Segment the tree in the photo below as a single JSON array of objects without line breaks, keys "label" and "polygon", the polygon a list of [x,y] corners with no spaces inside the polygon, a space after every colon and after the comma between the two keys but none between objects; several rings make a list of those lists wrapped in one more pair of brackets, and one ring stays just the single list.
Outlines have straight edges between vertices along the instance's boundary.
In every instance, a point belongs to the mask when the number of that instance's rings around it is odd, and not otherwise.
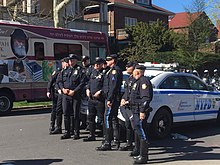
[{"label": "tree", "polygon": [[59,27],[63,27],[64,25],[64,23],[62,23],[62,15],[60,14],[61,12],[64,8],[66,6],[72,1],[70,0],[53,0],[53,10],[54,26],[55,28]]},{"label": "tree", "polygon": [[212,15],[213,20],[220,20],[220,1],[218,0],[209,0],[207,6],[209,7],[210,11],[209,10],[211,17]]},{"label": "tree", "polygon": [[[139,62],[148,61],[153,61],[160,60],[157,55],[162,52],[169,51],[173,49],[174,47],[173,41],[174,41],[172,37],[173,37],[174,34],[164,25],[163,25],[162,21],[157,20],[157,21],[151,24],[146,23],[142,22],[137,23],[137,25],[125,28],[129,36],[130,42],[130,43],[127,48],[124,49],[119,53],[123,59],[134,61],[141,61]],[[165,59],[167,58],[162,58]]]},{"label": "tree", "polygon": [[185,10],[188,12],[188,19],[189,25],[187,34],[185,34],[185,38],[183,41],[179,46],[179,48],[177,54],[177,59],[181,65],[182,65],[188,68],[195,69],[196,69],[202,65],[207,62],[207,59],[211,59],[214,57],[213,56],[218,59],[219,59],[219,57],[213,54],[208,56],[208,53],[205,53],[200,51],[202,46],[204,46],[204,43],[209,43],[214,40],[216,40],[217,36],[213,36],[215,31],[214,26],[204,11],[205,9],[205,1],[203,0],[194,0],[192,3],[192,7]]}]

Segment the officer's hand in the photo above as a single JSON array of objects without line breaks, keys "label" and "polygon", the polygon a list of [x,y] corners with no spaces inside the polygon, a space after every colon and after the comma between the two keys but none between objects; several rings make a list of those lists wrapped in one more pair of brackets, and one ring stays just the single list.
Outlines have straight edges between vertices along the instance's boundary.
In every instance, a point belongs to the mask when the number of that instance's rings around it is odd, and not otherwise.
[{"label": "officer's hand", "polygon": [[73,96],[74,94],[74,90],[69,90],[68,94],[69,96]]},{"label": "officer's hand", "polygon": [[126,99],[122,99],[120,105],[123,106],[124,106],[126,101],[124,100]]},{"label": "officer's hand", "polygon": [[69,90],[70,89],[67,89],[63,88],[62,91],[64,94],[68,94]]},{"label": "officer's hand", "polygon": [[89,89],[87,89],[86,92],[87,97],[90,97],[90,93],[91,94]]},{"label": "officer's hand", "polygon": [[112,104],[110,101],[107,101],[107,107],[110,108]]},{"label": "officer's hand", "polygon": [[140,120],[144,120],[145,118],[145,113],[141,112],[140,113]]},{"label": "officer's hand", "polygon": [[94,97],[99,97],[99,96],[101,93],[102,92],[98,91],[94,94]]},{"label": "officer's hand", "polygon": [[50,98],[50,92],[47,92],[47,97]]},{"label": "officer's hand", "polygon": [[62,92],[60,88],[58,91],[59,94],[62,94]]}]

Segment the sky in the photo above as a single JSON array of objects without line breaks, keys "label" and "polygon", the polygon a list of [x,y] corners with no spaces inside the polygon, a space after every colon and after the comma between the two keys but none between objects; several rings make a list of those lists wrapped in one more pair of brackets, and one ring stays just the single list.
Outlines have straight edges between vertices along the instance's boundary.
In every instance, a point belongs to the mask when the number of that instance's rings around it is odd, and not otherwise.
[{"label": "sky", "polygon": [[185,7],[190,8],[188,7],[192,4],[192,0],[152,0],[152,2],[153,4],[163,8],[172,12],[177,13],[181,12],[185,12],[184,6]]}]

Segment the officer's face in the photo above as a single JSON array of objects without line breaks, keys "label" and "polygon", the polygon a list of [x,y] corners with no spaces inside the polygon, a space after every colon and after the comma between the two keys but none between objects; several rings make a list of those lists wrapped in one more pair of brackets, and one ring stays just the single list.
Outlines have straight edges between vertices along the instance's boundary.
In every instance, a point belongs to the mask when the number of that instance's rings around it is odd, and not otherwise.
[{"label": "officer's face", "polygon": [[76,59],[70,59],[69,61],[69,65],[72,66],[76,65],[77,61]]},{"label": "officer's face", "polygon": [[112,60],[105,61],[107,62],[107,66],[112,67],[110,66],[114,64],[114,59],[110,59]]},{"label": "officer's face", "polygon": [[99,70],[103,69],[102,68],[102,64],[94,64],[94,69]]},{"label": "officer's face", "polygon": [[139,79],[142,75],[142,74],[141,70],[137,69],[136,68],[133,72],[133,76],[135,79]]},{"label": "officer's face", "polygon": [[132,74],[133,72],[133,66],[129,67],[126,67],[126,70],[128,74]]}]

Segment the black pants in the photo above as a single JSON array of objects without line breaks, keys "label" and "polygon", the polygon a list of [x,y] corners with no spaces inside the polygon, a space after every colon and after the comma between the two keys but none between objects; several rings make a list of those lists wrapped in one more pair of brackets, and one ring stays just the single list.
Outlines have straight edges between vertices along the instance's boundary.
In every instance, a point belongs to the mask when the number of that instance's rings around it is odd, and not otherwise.
[{"label": "black pants", "polygon": [[54,126],[56,119],[57,108],[56,110],[58,99],[58,93],[54,93],[52,97],[52,103],[51,116],[51,120],[50,118],[51,122],[51,126]]},{"label": "black pants", "polygon": [[118,115],[119,102],[120,101],[116,99],[112,101],[112,106],[110,107],[111,108],[107,107],[107,102],[105,102],[105,111],[104,116],[105,132],[105,139],[106,143],[111,143],[114,137],[114,140],[118,141],[120,139],[119,134],[119,124],[117,115]]},{"label": "black pants", "polygon": [[72,131],[76,134],[79,134],[80,118],[80,98],[78,99],[76,99],[70,96],[64,95],[63,94],[62,101],[62,105],[64,117],[65,132],[67,133],[71,133],[69,132]]},{"label": "black pants", "polygon": [[94,100],[89,99],[88,104],[88,108],[89,112],[88,116],[89,130],[91,135],[94,136],[95,136],[95,132],[96,124],[95,119],[97,115],[99,115],[99,119],[102,121],[103,121],[104,115],[104,101]]},{"label": "black pants", "polygon": [[62,125],[62,116],[63,112],[62,107],[62,94],[58,94],[56,110],[56,117],[57,121],[56,124],[57,128],[61,129]]},{"label": "black pants", "polygon": [[128,142],[130,146],[131,145],[133,140],[133,130],[131,125],[131,121],[130,118],[132,118],[133,114],[131,110],[127,107],[123,106],[121,106],[120,109],[120,111],[122,115],[125,119],[126,135],[127,144]]}]

